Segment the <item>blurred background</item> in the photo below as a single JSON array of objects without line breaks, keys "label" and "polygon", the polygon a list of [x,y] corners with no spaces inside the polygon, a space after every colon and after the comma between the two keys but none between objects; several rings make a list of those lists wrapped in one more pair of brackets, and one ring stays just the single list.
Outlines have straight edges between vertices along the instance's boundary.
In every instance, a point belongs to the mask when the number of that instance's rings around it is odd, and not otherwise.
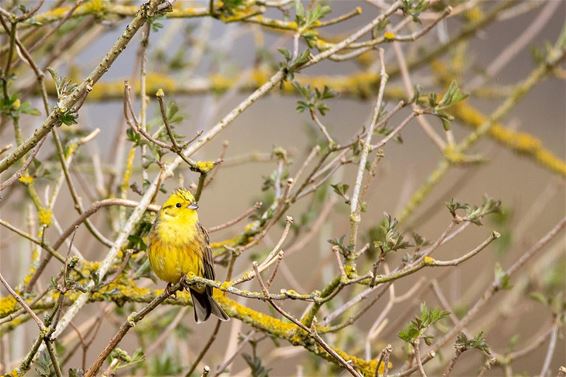
[{"label": "blurred background", "polygon": [[[472,149],[486,159],[485,163],[453,167],[405,224],[404,230],[413,230],[430,240],[436,239],[452,219],[443,203],[451,198],[479,205],[485,195],[501,200],[504,212],[481,227],[473,226],[434,253],[438,259],[448,259],[471,249],[495,229],[504,236],[479,255],[458,268],[447,270],[424,270],[395,284],[398,296],[422,279],[438,278],[451,305],[462,310],[477,299],[492,281],[497,262],[506,268],[565,215],[566,199],[563,178],[486,137]],[[202,160],[217,160],[225,142],[229,143],[225,156],[226,166],[222,166],[200,200],[200,220],[207,228],[236,217],[256,201],[265,199],[260,187],[277,165],[270,156],[274,147],[284,147],[292,160],[289,170],[294,175],[312,146],[315,129],[308,116],[295,111],[297,97],[273,92],[236,119],[233,124],[193,157]],[[163,20],[163,28],[150,34],[147,71],[160,74],[167,61],[182,49],[186,57],[194,53],[197,42],[211,47],[198,66],[178,70],[172,75],[179,85],[194,83],[214,73],[237,79],[253,65],[258,47],[277,57],[277,47],[291,47],[292,35],[267,31],[256,25],[226,24],[208,18]],[[492,23],[469,40],[466,55],[466,75],[457,79],[464,89],[539,16],[549,1],[559,2],[539,33],[486,85],[504,87],[522,81],[537,64],[532,52],[556,40],[566,20],[566,3],[560,0],[536,1],[521,14]],[[444,157],[414,120],[402,132],[403,143],[388,143],[367,198],[367,211],[363,215],[364,233],[383,219],[383,213],[399,214],[404,205]],[[563,161],[566,157],[566,87],[564,79],[549,78],[538,84],[502,121],[506,127],[530,133]],[[349,206],[330,192],[325,199],[337,201],[320,230],[303,249],[285,258],[285,268],[274,284],[274,292],[297,281],[304,290],[318,289],[336,273],[335,260],[327,241],[348,233]],[[471,324],[472,333],[485,330],[488,344],[499,352],[520,348],[552,320],[546,307],[526,297],[511,299],[504,294],[493,297],[485,312],[497,312]],[[90,155],[100,155],[102,165],[112,165],[115,159],[125,159],[125,151],[117,156],[115,141],[123,122],[121,99],[102,101],[88,100],[80,112],[79,125],[64,128],[67,133],[100,129],[98,137],[83,148],[79,161],[89,161]],[[186,119],[175,130],[188,138],[211,127],[245,97],[247,93],[170,95],[166,92],[167,100],[176,102]],[[347,143],[362,126],[368,124],[375,98],[374,92],[365,99],[344,94],[328,102],[331,109],[323,120],[338,143]],[[78,53],[59,63],[56,69],[61,75],[82,78],[94,67],[120,34],[126,21],[102,21],[102,32]],[[180,331],[153,356],[164,362],[169,358],[187,367],[214,327],[213,321],[195,327],[190,311],[179,323]],[[257,351],[274,376],[307,375],[313,359],[305,351],[293,350],[283,343],[278,356],[275,342],[263,340]],[[30,264],[30,244],[5,228],[0,228],[0,269],[14,286],[21,282]],[[520,274],[536,273],[526,291],[536,291],[551,278],[556,290],[564,292],[566,269],[564,233],[547,249],[552,263],[537,271],[538,258]],[[420,296],[395,307],[373,351],[375,355],[388,343],[397,342],[397,333],[417,312],[421,300],[439,306],[430,290],[424,289]],[[370,1],[330,0],[334,17],[361,5],[364,13],[346,22],[323,30],[330,35],[347,35],[374,18],[379,10]],[[117,83],[132,77],[140,35],[136,37],[100,82]],[[0,202],[0,218],[25,228],[28,205],[20,186],[8,201]],[[23,356],[36,335],[35,324],[29,323],[6,336],[12,360]],[[248,331],[247,327],[234,320],[224,325],[205,362],[213,366],[223,359],[231,331]],[[418,43],[420,49],[434,48],[462,27],[462,19],[451,17]],[[513,366],[518,376],[539,374],[546,350],[546,342]],[[298,75],[346,75],[362,70],[356,63],[324,62]],[[101,260],[106,253],[84,228],[78,229],[74,243],[89,260]],[[54,214],[64,229],[75,217],[72,201],[64,185]],[[480,355],[470,352],[462,357],[453,375],[476,376]],[[356,331],[363,337],[387,301],[385,297],[358,321]],[[118,317],[110,315],[92,346],[94,356],[112,334]],[[426,68],[410,72],[414,82],[426,89],[438,88],[432,72]],[[469,98],[470,102],[488,116],[502,102],[503,98]],[[182,166],[176,178],[166,183],[168,190],[180,183],[196,183],[198,176]],[[356,164],[338,170],[329,183],[354,182]],[[278,239],[282,228],[276,228],[249,255],[270,249]],[[556,371],[566,355],[565,339],[560,336],[551,370]],[[21,126],[26,136],[41,124],[41,117],[26,117]],[[100,304],[89,304],[75,320],[80,324],[100,310]],[[213,242],[236,234],[242,225],[212,234]],[[234,363],[231,375],[246,375],[246,364],[240,356]],[[80,185],[85,204],[95,193],[89,180]],[[397,65],[393,49],[385,44],[386,69]],[[471,129],[456,122],[453,127],[456,140],[461,140]],[[160,115],[153,93],[149,93],[149,119]],[[251,154],[267,157],[262,162],[229,163]],[[120,346],[131,352],[139,345],[131,333]],[[305,305],[301,303],[288,303],[285,308],[299,316]],[[9,127],[0,134],[1,146],[14,140]],[[238,260],[236,272],[247,270],[250,260],[246,255]],[[268,312],[268,306],[261,302],[248,303],[251,307]],[[289,215],[299,216],[307,204],[301,202]],[[59,234],[51,228],[45,239],[53,241]],[[408,114],[407,110],[391,120],[393,126]],[[441,133],[441,122],[431,117],[430,122]],[[402,88],[399,76],[387,85]],[[103,218],[94,217],[95,224],[105,230]],[[181,1],[182,5],[203,5],[207,2]],[[392,266],[402,258],[402,252],[389,261]],[[69,361],[69,365],[80,363],[79,353]],[[217,277],[223,277],[226,269],[217,266]],[[482,7],[489,9],[496,1],[486,1]],[[140,197],[131,191],[127,196],[135,201]],[[377,63],[367,68],[377,74]],[[146,280],[147,286],[165,285]],[[157,204],[163,201],[166,194],[159,194]],[[487,372],[499,376],[500,368]],[[403,44],[406,53],[414,48]],[[50,153],[51,145],[40,153]],[[389,98],[388,107],[397,102]]]}]

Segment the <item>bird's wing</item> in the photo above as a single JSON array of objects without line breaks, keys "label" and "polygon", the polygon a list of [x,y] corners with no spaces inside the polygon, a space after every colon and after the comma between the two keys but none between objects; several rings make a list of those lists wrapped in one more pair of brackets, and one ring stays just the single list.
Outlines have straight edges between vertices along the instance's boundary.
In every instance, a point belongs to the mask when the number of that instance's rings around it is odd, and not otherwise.
[{"label": "bird's wing", "polygon": [[210,247],[208,234],[205,228],[199,223],[199,230],[203,237],[203,248],[202,252],[203,254],[204,276],[206,279],[215,280],[214,267],[214,262],[212,257],[212,253]]}]

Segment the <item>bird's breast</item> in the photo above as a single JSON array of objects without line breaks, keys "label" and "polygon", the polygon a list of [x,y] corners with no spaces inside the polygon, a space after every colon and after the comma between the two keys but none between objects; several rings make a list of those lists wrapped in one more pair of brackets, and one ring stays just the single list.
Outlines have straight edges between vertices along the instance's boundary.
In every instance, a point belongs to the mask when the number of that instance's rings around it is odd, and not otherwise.
[{"label": "bird's breast", "polygon": [[159,222],[155,227],[149,239],[149,258],[152,269],[160,279],[168,282],[175,283],[184,275],[192,273],[198,276],[202,275],[203,266],[202,261],[202,240],[198,233],[198,229],[197,225],[189,226],[186,224],[180,224],[165,222]]}]

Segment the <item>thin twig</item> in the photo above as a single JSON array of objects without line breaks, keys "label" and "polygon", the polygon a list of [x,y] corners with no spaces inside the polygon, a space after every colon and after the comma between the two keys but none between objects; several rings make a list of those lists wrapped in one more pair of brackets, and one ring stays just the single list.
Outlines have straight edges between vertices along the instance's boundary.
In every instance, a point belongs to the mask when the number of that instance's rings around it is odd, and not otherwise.
[{"label": "thin twig", "polygon": [[181,281],[172,286],[154,299],[147,305],[137,312],[130,314],[124,323],[120,327],[117,333],[113,336],[104,349],[98,356],[89,369],[85,372],[85,377],[94,377],[108,356],[120,342],[127,333],[136,323],[140,321],[150,312],[175,292],[182,288],[184,283],[182,278]]},{"label": "thin twig", "polygon": [[[380,352],[379,357],[376,366],[374,377],[380,377],[380,374],[382,377],[386,377],[388,372],[389,363],[389,359],[390,355],[392,352],[392,346],[393,345],[389,344]],[[383,362],[383,374],[380,373],[380,368],[382,364]]]},{"label": "thin twig", "polygon": [[265,296],[265,299],[270,303],[272,307],[285,317],[291,321],[314,338],[325,350],[337,360],[339,364],[343,366],[355,377],[361,377],[361,375],[346,361],[329,346],[317,333],[314,326],[309,329],[300,321],[285,311],[269,298],[267,287],[262,278],[256,262],[252,263],[255,274],[261,286]]},{"label": "thin twig", "polygon": [[93,71],[67,96],[60,101],[57,108],[52,111],[42,125],[33,134],[6,157],[0,161],[0,172],[4,171],[37,145],[56,125],[60,124],[60,110],[63,109],[66,111],[70,110],[92,90],[93,86],[109,68],[124,49],[139,28],[145,24],[148,19],[148,15],[154,14],[157,6],[162,0],[150,0],[149,5],[142,9],[130,23],[124,32]]},{"label": "thin twig", "polygon": [[245,211],[240,215],[235,218],[228,221],[224,223],[207,229],[208,233],[213,233],[229,227],[236,224],[244,219],[248,217],[259,209],[261,208],[262,204],[261,202],[256,202],[253,206]]},{"label": "thin twig", "polygon": [[[279,240],[277,243],[269,253],[259,265],[258,268],[260,272],[266,269],[277,260],[277,255],[279,254],[281,247],[286,239],[290,229],[293,223],[293,218],[289,216],[286,219],[285,227]],[[233,285],[237,285],[250,280],[254,278],[256,273],[255,270],[249,270],[243,273],[239,277],[234,280]]]},{"label": "thin twig", "polygon": [[558,330],[559,326],[558,323],[553,326],[553,328],[551,332],[550,339],[547,351],[544,360],[542,368],[541,367],[540,377],[546,377],[550,368],[551,363],[553,358],[558,336]]},{"label": "thin twig", "polygon": [[46,332],[46,327],[42,320],[38,317],[35,313],[28,305],[22,297],[13,289],[11,287],[8,283],[4,278],[0,272],[0,281],[6,289],[16,300],[37,324],[41,332]]},{"label": "thin twig", "polygon": [[420,343],[418,340],[414,343],[413,344],[413,348],[415,352],[415,357],[417,362],[419,373],[420,371],[421,377],[427,377],[426,373],[423,366],[421,357],[420,352]]},{"label": "thin twig", "polygon": [[[201,351],[195,359],[191,367],[187,372],[184,377],[190,377],[210,348],[212,344],[215,340],[219,331],[222,322],[221,320],[217,320],[217,322],[212,333],[207,342]],[[205,368],[207,368],[206,365]]]}]

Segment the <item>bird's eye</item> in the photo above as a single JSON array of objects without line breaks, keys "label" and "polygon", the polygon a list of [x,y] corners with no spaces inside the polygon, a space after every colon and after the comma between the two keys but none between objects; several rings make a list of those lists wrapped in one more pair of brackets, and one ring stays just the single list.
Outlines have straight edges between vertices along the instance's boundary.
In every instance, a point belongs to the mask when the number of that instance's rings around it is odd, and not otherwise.
[{"label": "bird's eye", "polygon": [[180,203],[176,203],[176,207],[179,208],[183,207],[182,206],[182,204]]}]

